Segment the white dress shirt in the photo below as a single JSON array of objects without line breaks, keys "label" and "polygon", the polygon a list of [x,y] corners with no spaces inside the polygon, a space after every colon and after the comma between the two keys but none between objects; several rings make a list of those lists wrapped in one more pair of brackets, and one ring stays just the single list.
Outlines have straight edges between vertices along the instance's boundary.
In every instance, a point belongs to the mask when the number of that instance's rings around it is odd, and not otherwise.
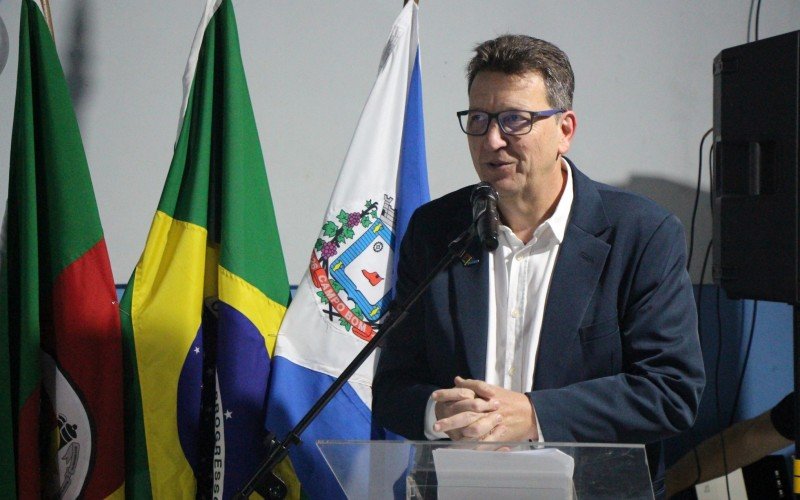
[{"label": "white dress shirt", "polygon": [[[566,186],[552,216],[537,227],[530,241],[526,245],[505,225],[499,226],[499,247],[489,254],[489,297],[489,301],[485,382],[522,393],[531,391],[535,369],[535,365],[544,311],[553,271],[559,249],[564,237],[574,194],[571,171],[567,162],[562,159],[562,169],[566,174]],[[440,439],[448,437],[445,433],[433,431],[433,425],[436,421],[434,403],[432,399],[428,402],[425,423],[425,434],[428,439]],[[539,429],[539,441],[543,440],[543,430]]]}]

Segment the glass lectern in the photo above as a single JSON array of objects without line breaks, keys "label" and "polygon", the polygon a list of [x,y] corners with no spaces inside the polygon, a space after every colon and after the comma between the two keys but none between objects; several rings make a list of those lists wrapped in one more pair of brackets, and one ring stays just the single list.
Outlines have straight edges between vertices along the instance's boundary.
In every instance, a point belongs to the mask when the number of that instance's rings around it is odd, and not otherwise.
[{"label": "glass lectern", "polygon": [[423,441],[342,441],[320,440],[317,444],[348,498],[352,500],[369,499],[504,499],[632,499],[653,500],[653,494],[644,445],[553,443],[495,443],[491,446],[473,442]]}]

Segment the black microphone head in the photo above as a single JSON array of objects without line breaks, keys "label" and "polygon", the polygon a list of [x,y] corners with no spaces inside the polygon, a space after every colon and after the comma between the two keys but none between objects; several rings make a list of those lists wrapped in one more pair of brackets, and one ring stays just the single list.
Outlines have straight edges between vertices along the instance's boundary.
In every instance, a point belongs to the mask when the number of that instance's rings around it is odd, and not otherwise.
[{"label": "black microphone head", "polygon": [[473,220],[477,227],[478,236],[483,245],[490,251],[495,250],[498,246],[498,232],[499,218],[497,208],[498,195],[493,187],[488,182],[481,182],[474,187],[471,194],[471,203],[473,210]]},{"label": "black microphone head", "polygon": [[487,250],[492,251],[496,250],[499,245],[499,241],[496,233],[491,233],[481,239],[483,243]]},{"label": "black microphone head", "polygon": [[478,198],[488,198],[492,199],[496,203],[498,199],[497,193],[490,183],[486,182],[479,182],[473,189],[471,195],[470,202],[473,206]]}]

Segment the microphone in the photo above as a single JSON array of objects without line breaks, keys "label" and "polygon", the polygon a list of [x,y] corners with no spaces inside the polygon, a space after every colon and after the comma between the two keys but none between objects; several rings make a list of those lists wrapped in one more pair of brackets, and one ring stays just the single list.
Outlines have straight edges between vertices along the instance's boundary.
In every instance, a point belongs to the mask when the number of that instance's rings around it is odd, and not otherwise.
[{"label": "microphone", "polygon": [[497,209],[498,196],[494,188],[488,182],[481,182],[473,188],[470,199],[473,211],[473,219],[477,227],[478,237],[485,248],[490,251],[495,250],[498,246],[498,231],[499,217]]}]

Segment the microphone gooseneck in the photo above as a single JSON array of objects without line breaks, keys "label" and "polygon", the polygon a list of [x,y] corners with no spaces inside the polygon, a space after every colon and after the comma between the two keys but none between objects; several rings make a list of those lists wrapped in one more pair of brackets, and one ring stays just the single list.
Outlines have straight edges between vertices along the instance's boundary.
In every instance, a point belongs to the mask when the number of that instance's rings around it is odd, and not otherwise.
[{"label": "microphone gooseneck", "polygon": [[473,188],[470,199],[472,207],[473,216],[477,229],[478,236],[483,246],[490,251],[494,251],[498,246],[498,236],[499,216],[497,208],[498,195],[493,187],[488,182],[481,182]]}]

